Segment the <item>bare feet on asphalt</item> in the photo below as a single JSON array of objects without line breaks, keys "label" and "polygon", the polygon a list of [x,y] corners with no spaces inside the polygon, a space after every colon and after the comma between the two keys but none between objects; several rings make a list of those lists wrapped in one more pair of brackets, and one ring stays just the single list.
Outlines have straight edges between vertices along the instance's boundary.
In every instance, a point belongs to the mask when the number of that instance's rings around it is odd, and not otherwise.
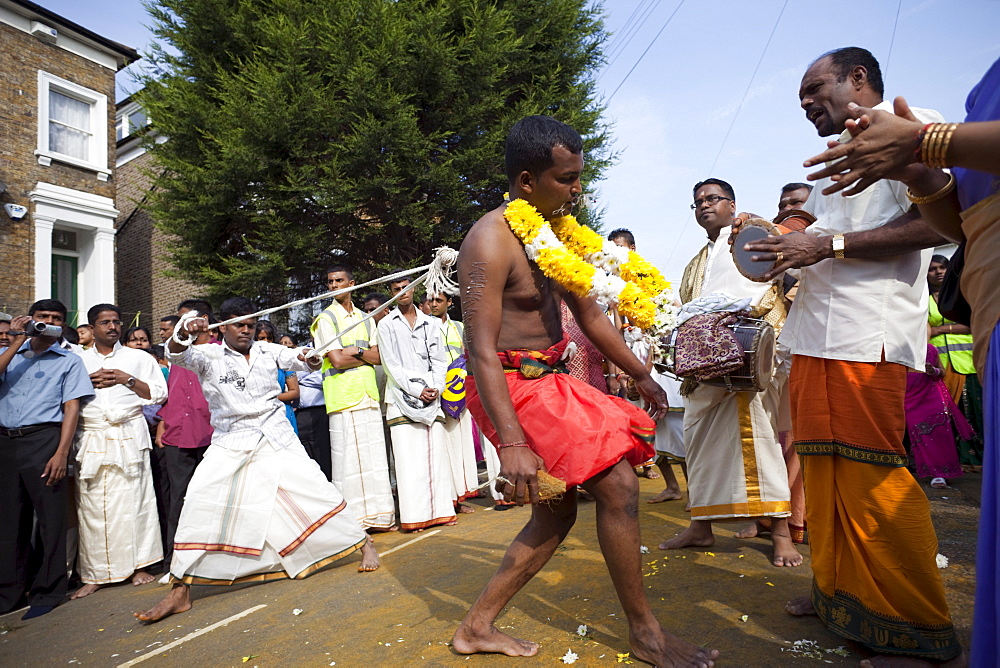
[{"label": "bare feet on asphalt", "polygon": [[648,500],[647,503],[654,504],[674,500],[679,500],[683,498],[683,494],[679,488],[673,489],[668,487],[655,496]]},{"label": "bare feet on asphalt", "polygon": [[132,575],[131,580],[133,585],[137,586],[150,583],[156,580],[155,576],[152,575],[144,570],[138,570]]},{"label": "bare feet on asphalt", "polygon": [[772,534],[772,540],[774,549],[773,558],[773,564],[777,567],[797,567],[801,565],[804,560],[802,556],[795,547],[789,535],[783,535],[776,532]]},{"label": "bare feet on asphalt", "polygon": [[647,632],[636,630],[630,632],[631,655],[635,658],[658,667],[708,668],[714,665],[714,661],[719,655],[718,650],[710,650],[687,643],[668,632],[657,624]]},{"label": "bare feet on asphalt", "polygon": [[168,595],[151,609],[144,612],[137,612],[133,615],[142,621],[149,622],[157,621],[173,614],[181,613],[191,609],[190,590],[187,585],[174,585]]},{"label": "bare feet on asphalt", "polygon": [[377,570],[380,566],[380,558],[375,548],[373,539],[369,536],[364,544],[361,548],[362,558],[360,565],[358,567],[358,572],[371,572]]},{"label": "bare feet on asphalt", "polygon": [[662,543],[658,546],[660,550],[677,549],[691,546],[696,547],[708,547],[714,544],[715,538],[710,523],[703,523],[697,522],[692,524],[679,534],[668,540]]},{"label": "bare feet on asphalt", "polygon": [[785,604],[785,611],[794,616],[800,616],[815,615],[816,613],[810,597],[805,596],[792,599]]},{"label": "bare feet on asphalt", "polygon": [[463,623],[456,632],[452,640],[452,646],[455,651],[461,654],[486,653],[497,653],[512,656],[534,656],[537,652],[539,647],[536,643],[516,638],[502,632],[491,625],[486,631],[477,633],[467,625]]},{"label": "bare feet on asphalt", "polygon": [[455,512],[458,514],[468,514],[476,512],[473,508],[465,504],[460,503],[455,506]]},{"label": "bare feet on asphalt", "polygon": [[103,587],[99,584],[84,584],[81,588],[75,591],[69,598],[72,600],[83,598],[92,594]]}]

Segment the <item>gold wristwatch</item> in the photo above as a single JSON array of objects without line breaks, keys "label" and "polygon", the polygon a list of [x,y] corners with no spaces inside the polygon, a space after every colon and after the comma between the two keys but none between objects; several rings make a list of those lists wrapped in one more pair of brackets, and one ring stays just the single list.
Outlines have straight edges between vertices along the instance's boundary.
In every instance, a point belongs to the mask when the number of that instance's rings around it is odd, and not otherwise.
[{"label": "gold wristwatch", "polygon": [[834,252],[834,257],[838,259],[842,259],[845,257],[844,250],[845,246],[844,235],[838,234],[833,236],[832,243],[832,248]]}]

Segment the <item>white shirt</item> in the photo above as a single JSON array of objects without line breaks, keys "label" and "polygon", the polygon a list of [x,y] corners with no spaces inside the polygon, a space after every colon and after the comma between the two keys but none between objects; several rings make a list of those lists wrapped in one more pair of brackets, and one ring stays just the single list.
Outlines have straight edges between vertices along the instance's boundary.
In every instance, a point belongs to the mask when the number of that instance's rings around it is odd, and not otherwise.
[{"label": "white shirt", "polygon": [[755,282],[748,279],[739,272],[733,258],[728,241],[731,231],[731,226],[721,230],[716,241],[708,244],[708,256],[705,268],[701,293],[703,297],[719,292],[741,299],[750,297],[752,306],[757,306],[772,288],[772,282]]},{"label": "white shirt", "polygon": [[425,388],[436,389],[440,393],[444,388],[448,360],[440,333],[441,321],[416,310],[416,320],[412,328],[398,308],[394,308],[378,325],[378,342],[381,361],[387,375],[386,390],[386,404],[393,404],[407,417],[415,421],[430,425],[436,417],[443,415],[438,398],[426,405],[418,397]]},{"label": "white shirt", "polygon": [[96,345],[79,353],[89,375],[100,369],[117,369],[147,384],[150,391],[150,400],[144,399],[123,384],[95,390],[95,396],[91,399],[85,399],[81,407],[80,415],[85,420],[105,420],[110,414],[141,410],[142,406],[165,403],[167,396],[167,389],[165,380],[156,359],[148,352],[124,346],[118,341],[108,355],[101,355],[97,350]]},{"label": "white shirt", "polygon": [[[926,276],[933,248],[899,255],[874,258],[830,258],[799,270],[799,289],[780,339],[795,354],[828,359],[863,362],[879,362],[884,352],[885,360],[916,369],[923,369],[926,353],[926,331],[928,291]],[[833,183],[827,178],[817,182],[811,195],[803,207],[818,219],[803,232],[816,236],[865,231],[880,227],[908,211],[911,205],[905,194],[906,186],[899,181],[880,180],[856,196],[844,197],[841,192],[825,197],[820,192]],[[943,117],[935,111],[912,108],[914,115],[922,122],[944,122]],[[886,100],[874,108],[892,113],[892,103]],[[846,131],[838,140],[845,142],[850,138]]]},{"label": "white shirt", "polygon": [[250,350],[249,359],[224,343],[220,345],[194,345],[177,354],[167,350],[167,357],[171,362],[196,373],[200,378],[204,394],[210,409],[213,430],[212,444],[235,450],[250,450],[258,443],[260,434],[264,435],[276,449],[299,441],[286,415],[285,405],[276,398],[281,391],[277,378],[278,367],[289,371],[310,371],[309,367],[297,358],[303,349],[294,349],[273,343],[254,341]]}]

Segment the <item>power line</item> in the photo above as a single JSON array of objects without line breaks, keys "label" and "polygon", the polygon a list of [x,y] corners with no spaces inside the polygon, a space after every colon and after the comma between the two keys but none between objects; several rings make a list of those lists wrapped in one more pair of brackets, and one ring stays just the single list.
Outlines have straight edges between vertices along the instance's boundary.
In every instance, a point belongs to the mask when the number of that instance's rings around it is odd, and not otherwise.
[{"label": "power line", "polygon": [[609,50],[609,61],[602,74],[622,56],[628,46],[645,24],[651,15],[658,7],[662,0],[654,0],[646,9],[624,39],[616,48]]},{"label": "power line", "polygon": [[642,53],[634,64],[606,101],[609,102],[621,88],[655,43],[660,36],[683,5],[686,0],[682,0],[674,10],[646,48]]},{"label": "power line", "polygon": [[613,51],[621,43],[623,36],[630,28],[634,19],[644,5],[646,4],[647,0],[640,0],[629,16],[619,32],[615,34],[608,44],[607,48],[608,52]]},{"label": "power line", "polygon": [[[785,0],[775,22],[771,32],[767,40],[753,72],[720,146],[719,150],[708,172],[709,177],[713,173],[722,153],[741,110],[747,97],[781,19],[789,0]],[[680,241],[683,237],[685,232],[689,226],[685,226],[677,238],[668,258],[668,263],[671,261]]]},{"label": "power line", "polygon": [[885,79],[888,72],[890,62],[899,19],[902,1],[903,0],[899,0],[897,7],[888,53],[885,66],[883,69],[883,79]]}]

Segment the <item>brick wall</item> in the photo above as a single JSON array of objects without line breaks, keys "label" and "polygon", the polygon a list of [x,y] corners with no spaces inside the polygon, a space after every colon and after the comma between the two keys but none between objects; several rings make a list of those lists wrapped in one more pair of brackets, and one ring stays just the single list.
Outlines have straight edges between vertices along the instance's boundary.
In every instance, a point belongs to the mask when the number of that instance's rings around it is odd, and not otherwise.
[{"label": "brick wall", "polygon": [[198,285],[178,278],[169,277],[165,274],[173,269],[166,250],[169,237],[154,227],[151,215],[141,202],[148,190],[151,179],[144,172],[156,169],[151,155],[147,153],[117,168],[115,174],[118,190],[116,206],[120,213],[116,226],[116,292],[119,305],[129,321],[139,313],[139,324],[151,328],[154,340],[158,341],[156,329],[162,316],[175,313],[177,304],[182,300],[200,295],[203,291]]},{"label": "brick wall", "polygon": [[[34,151],[37,147],[38,115],[38,71],[42,70],[61,78],[106,95],[108,99],[108,157],[111,165],[114,159],[114,126],[115,72],[54,45],[49,44],[6,24],[0,23],[0,178],[7,186],[7,192],[0,196],[0,204],[11,203],[29,206],[28,195],[38,181],[42,181],[111,198],[115,196],[115,181],[100,182],[94,172],[53,161],[49,167],[38,164]],[[34,244],[31,211],[21,221],[13,221],[4,213],[0,213],[0,246],[3,250],[4,279],[0,284],[0,309],[9,313],[25,313],[34,296]]]}]

